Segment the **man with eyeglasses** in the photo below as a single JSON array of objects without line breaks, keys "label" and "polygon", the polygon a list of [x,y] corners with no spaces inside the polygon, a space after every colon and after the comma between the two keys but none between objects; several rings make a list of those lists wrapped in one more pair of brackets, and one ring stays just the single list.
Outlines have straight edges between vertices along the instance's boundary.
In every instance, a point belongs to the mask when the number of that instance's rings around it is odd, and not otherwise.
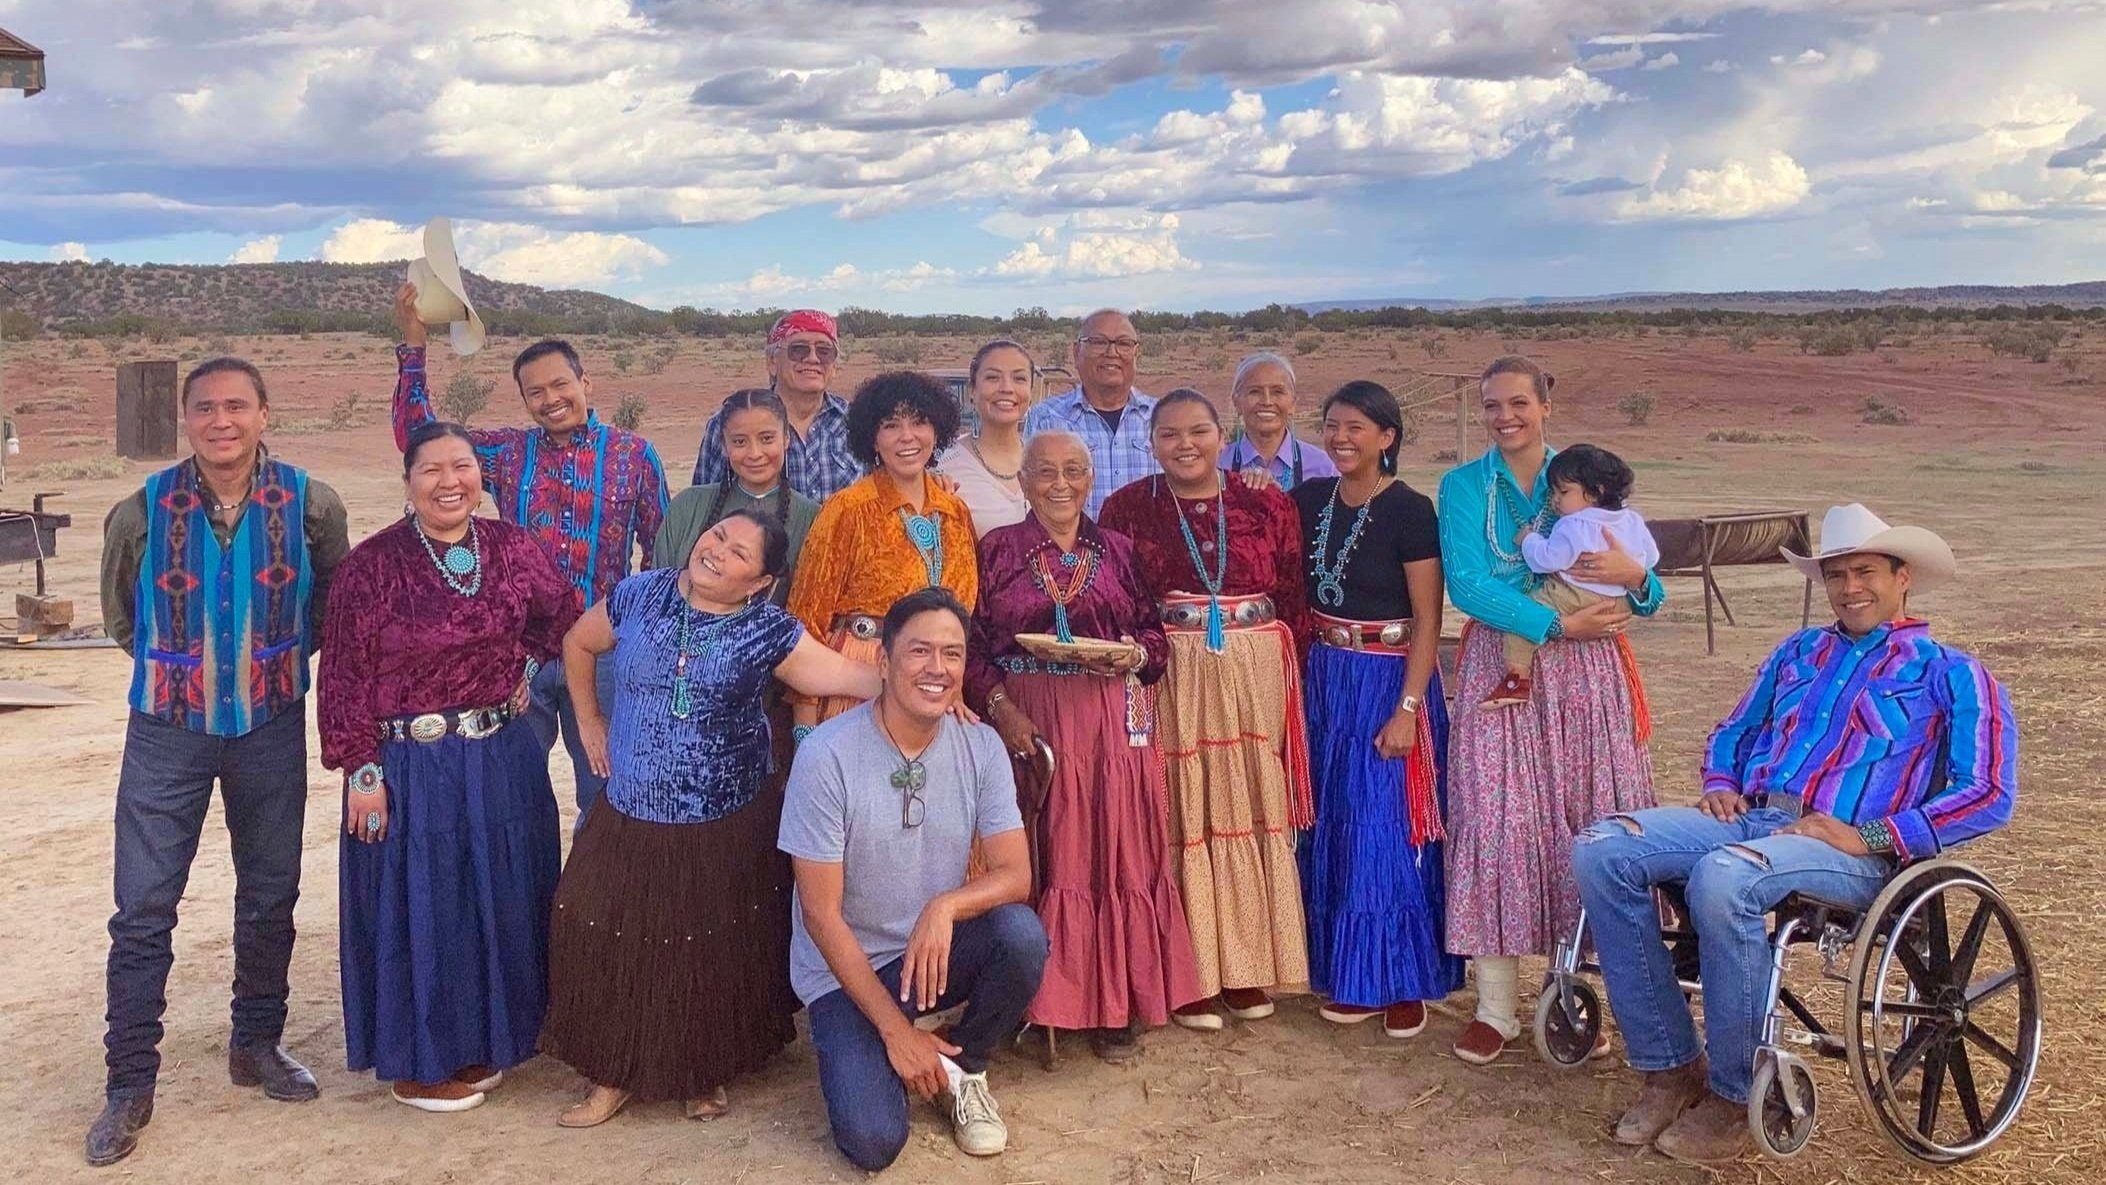
[{"label": "man with eyeglasses", "polygon": [[1092,456],[1095,474],[1085,513],[1095,518],[1109,494],[1131,482],[1161,472],[1150,443],[1149,418],[1156,401],[1133,387],[1141,341],[1127,314],[1105,307],[1089,314],[1080,323],[1073,346],[1073,361],[1079,385],[1066,393],[1046,399],[1032,410],[1026,424],[1026,436],[1045,430],[1063,430],[1082,437]]},{"label": "man with eyeglasses", "polygon": [[[878,1171],[895,1161],[908,1139],[908,1093],[927,1101],[947,1094],[955,1142],[970,1156],[993,1156],[1006,1148],[1007,1132],[987,1083],[986,1068],[996,1046],[1015,1032],[1041,981],[1048,949],[1046,931],[1029,905],[1029,855],[1009,760],[994,729],[952,717],[964,680],[969,614],[948,590],[932,586],[895,601],[881,625],[880,697],[818,726],[799,747],[787,788],[778,843],[792,859],[796,888],[791,957],[792,984],[805,1005],[834,1143],[858,1169]],[[942,1037],[916,1027],[915,1020],[964,1004],[963,1017]],[[976,837],[987,869],[969,882],[964,873]]]},{"label": "man with eyeglasses", "polygon": [[[765,354],[770,386],[784,402],[791,430],[784,462],[784,480],[792,490],[820,503],[863,475],[849,448],[846,430],[848,401],[828,388],[836,376],[839,353],[839,335],[835,317],[815,309],[801,309],[782,315],[769,330]],[[705,425],[692,480],[695,485],[721,483],[731,479],[724,443],[721,408]]]}]

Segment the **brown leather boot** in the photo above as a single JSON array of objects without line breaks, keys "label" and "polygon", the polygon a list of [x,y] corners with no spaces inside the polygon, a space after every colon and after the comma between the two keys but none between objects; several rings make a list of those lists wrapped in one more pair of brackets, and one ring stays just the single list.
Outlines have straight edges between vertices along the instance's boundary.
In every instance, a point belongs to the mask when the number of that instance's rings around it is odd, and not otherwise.
[{"label": "brown leather boot", "polygon": [[1747,1124],[1747,1107],[1707,1092],[1702,1101],[1687,1110],[1657,1138],[1653,1147],[1670,1158],[1684,1163],[1708,1165],[1733,1161],[1751,1149],[1752,1137]]},{"label": "brown leather boot", "polygon": [[1667,1070],[1644,1072],[1642,1088],[1638,1100],[1618,1119],[1611,1136],[1617,1143],[1634,1147],[1649,1146],[1689,1108],[1708,1095],[1706,1061],[1700,1057],[1697,1061]]}]

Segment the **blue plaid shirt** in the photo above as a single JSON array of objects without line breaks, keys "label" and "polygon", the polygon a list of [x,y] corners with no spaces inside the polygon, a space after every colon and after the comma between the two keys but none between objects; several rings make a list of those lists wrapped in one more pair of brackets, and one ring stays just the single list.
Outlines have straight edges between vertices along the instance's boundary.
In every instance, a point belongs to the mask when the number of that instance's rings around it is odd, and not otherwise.
[{"label": "blue plaid shirt", "polygon": [[1116,434],[1108,429],[1102,416],[1088,405],[1080,386],[1039,403],[1029,414],[1025,426],[1027,436],[1052,429],[1073,432],[1085,442],[1091,454],[1094,471],[1093,487],[1086,505],[1086,512],[1093,520],[1110,494],[1126,485],[1162,471],[1151,449],[1149,419],[1157,400],[1133,388]]},{"label": "blue plaid shirt", "polygon": [[[840,395],[827,392],[820,410],[805,436],[791,429],[784,464],[784,479],[791,489],[819,503],[823,501],[860,478],[865,471],[850,452],[846,428],[848,401]],[[719,483],[730,479],[730,470],[722,441],[723,412],[721,408],[706,422],[691,484],[695,485]]]}]

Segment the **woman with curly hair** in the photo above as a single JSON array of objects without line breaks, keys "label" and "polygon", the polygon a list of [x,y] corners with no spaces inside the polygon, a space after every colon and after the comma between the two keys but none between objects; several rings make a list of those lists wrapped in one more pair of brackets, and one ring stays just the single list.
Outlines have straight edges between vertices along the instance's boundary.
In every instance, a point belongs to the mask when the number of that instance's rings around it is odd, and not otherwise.
[{"label": "woman with curly hair", "polygon": [[[930,465],[956,439],[960,418],[956,402],[942,382],[916,371],[880,373],[859,386],[851,402],[847,421],[848,447],[869,473],[825,502],[806,539],[786,608],[810,631],[846,656],[875,665],[882,616],[897,598],[927,586],[945,586],[969,609],[978,601],[976,535],[967,505],[930,476]],[[830,697],[822,701],[794,701],[795,736],[854,705],[855,699]]]}]

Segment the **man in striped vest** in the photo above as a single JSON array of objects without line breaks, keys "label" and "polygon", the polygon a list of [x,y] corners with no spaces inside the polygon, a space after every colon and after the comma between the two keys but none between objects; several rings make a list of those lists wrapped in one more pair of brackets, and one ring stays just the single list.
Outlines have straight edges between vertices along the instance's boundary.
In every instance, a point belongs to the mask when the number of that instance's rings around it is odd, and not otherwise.
[{"label": "man in striped vest", "polygon": [[230,1079],[286,1102],[315,1098],[314,1077],[279,1046],[285,1021],[307,785],[305,696],[329,577],[349,549],[345,508],[337,493],[262,448],[269,405],[262,375],[247,361],[220,357],[197,366],[182,384],[182,423],[193,456],[154,475],[106,518],[101,587],[106,633],[133,657],[130,712],[115,811],[115,901],[107,975],[106,1107],[86,1136],[88,1162],[105,1166],[128,1156],[152,1115],[172,932],[216,781],[222,797],[236,877]]}]

